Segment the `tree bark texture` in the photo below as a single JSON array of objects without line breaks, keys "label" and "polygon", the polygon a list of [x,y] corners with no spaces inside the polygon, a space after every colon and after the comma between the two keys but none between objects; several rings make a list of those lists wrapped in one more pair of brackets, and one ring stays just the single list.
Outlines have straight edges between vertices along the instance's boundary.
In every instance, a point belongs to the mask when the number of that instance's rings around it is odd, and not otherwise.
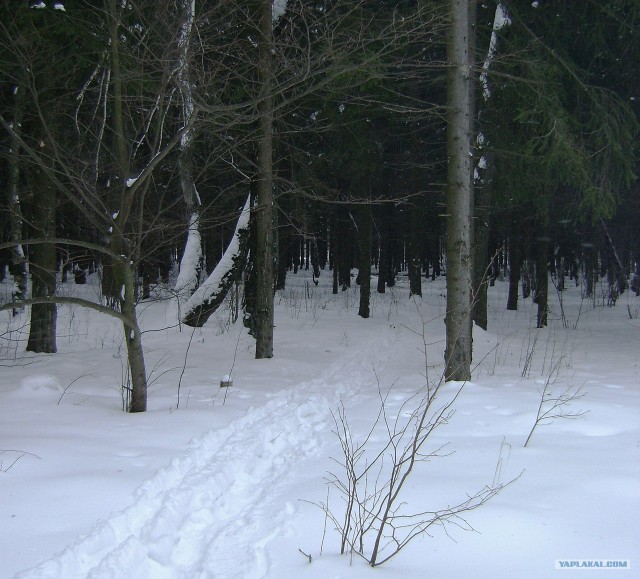
[{"label": "tree bark texture", "polygon": [[[198,287],[203,264],[203,254],[200,230],[200,215],[201,201],[196,187],[193,166],[193,128],[183,134],[180,144],[180,151],[178,159],[178,167],[180,182],[188,220],[188,225],[186,245],[180,264],[179,274],[176,283],[176,290],[186,298],[190,297]],[[182,18],[178,40],[178,67],[176,78],[182,102],[182,116],[185,126],[190,123],[194,114],[194,106],[189,54],[190,41],[195,17],[195,0],[182,0]]]},{"label": "tree bark texture", "polygon": [[[56,234],[56,197],[55,192],[40,168],[35,168],[32,182],[34,201],[32,212],[32,223],[36,236],[45,239],[54,239]],[[50,297],[55,295],[57,264],[55,243],[46,243],[32,246],[30,254],[30,268],[32,283],[32,297],[37,298]],[[57,309],[56,303],[38,303],[31,306],[30,331],[26,349],[33,352],[48,353],[53,353],[57,352],[56,337]]]},{"label": "tree bark texture", "polygon": [[273,358],[274,294],[274,258],[273,177],[273,128],[272,63],[273,41],[272,0],[258,0],[256,14],[258,21],[258,57],[259,95],[258,110],[259,118],[257,154],[258,175],[257,180],[257,204],[255,208],[257,245],[255,258],[256,278],[256,308],[255,315],[256,359]]},{"label": "tree bark texture", "polygon": [[119,46],[120,41],[119,30],[119,8],[117,0],[109,0],[108,7],[109,26],[111,46],[111,75],[113,90],[113,129],[117,163],[117,183],[121,193],[119,207],[114,221],[113,230],[110,240],[110,247],[115,254],[126,257],[123,261],[113,261],[112,268],[114,285],[116,290],[116,305],[129,322],[123,325],[129,369],[130,386],[123,383],[123,388],[130,388],[130,393],[127,411],[133,413],[146,411],[147,401],[147,379],[140,331],[137,320],[135,272],[130,244],[126,237],[127,227],[133,204],[133,187],[128,187],[126,182],[129,176],[129,150],[124,125],[123,98]]},{"label": "tree bark texture", "polygon": [[448,164],[447,191],[447,308],[445,321],[446,327],[445,380],[465,381],[471,379],[472,333],[471,319],[473,271],[472,251],[473,187],[472,162],[472,96],[473,92],[471,31],[473,14],[469,0],[450,0],[450,28],[447,51],[449,65],[447,82],[448,86],[447,138]]}]

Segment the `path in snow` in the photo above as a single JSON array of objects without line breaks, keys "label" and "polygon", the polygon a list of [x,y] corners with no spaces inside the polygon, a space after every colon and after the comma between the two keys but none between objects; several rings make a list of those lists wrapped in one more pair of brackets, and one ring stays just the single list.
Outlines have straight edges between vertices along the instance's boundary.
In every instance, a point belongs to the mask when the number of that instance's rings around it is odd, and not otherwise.
[{"label": "path in snow", "polygon": [[371,375],[371,361],[363,354],[373,351],[388,357],[391,349],[388,341],[373,348],[369,339],[367,346],[350,348],[317,379],[278,391],[265,406],[249,409],[245,415],[224,428],[207,433],[195,441],[191,450],[145,482],[136,493],[133,505],[96,526],[92,532],[69,547],[58,556],[30,570],[17,574],[16,579],[52,578],[151,579],[258,578],[268,576],[270,564],[264,547],[271,539],[286,532],[288,521],[294,514],[296,497],[280,505],[276,499],[286,482],[296,479],[295,472],[303,473],[331,439],[332,415],[341,398],[350,398],[360,390]]}]

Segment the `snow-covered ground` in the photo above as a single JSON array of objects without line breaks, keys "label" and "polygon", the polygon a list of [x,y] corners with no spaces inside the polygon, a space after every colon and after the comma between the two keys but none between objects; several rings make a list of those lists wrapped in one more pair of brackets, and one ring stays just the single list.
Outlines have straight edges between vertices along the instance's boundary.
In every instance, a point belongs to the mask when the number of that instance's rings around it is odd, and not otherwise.
[{"label": "snow-covered ground", "polygon": [[[390,420],[404,421],[413,408],[408,400],[425,386],[425,372],[433,385],[442,371],[444,280],[423,282],[424,299],[410,301],[404,280],[385,294],[372,296],[372,318],[363,321],[357,315],[357,288],[331,296],[326,272],[317,288],[304,273],[289,277],[289,288],[277,296],[274,359],[254,360],[254,343],[240,323],[231,324],[225,307],[201,329],[178,328],[176,301],[156,301],[140,305],[150,383],[149,412],[135,415],[122,413],[120,389],[125,364],[119,323],[86,310],[60,306],[58,355],[25,354],[26,318],[2,313],[0,328],[0,577],[30,578],[294,578],[313,579],[386,577],[491,578],[537,579],[557,576],[640,577],[640,299],[625,292],[613,309],[581,299],[580,288],[570,287],[560,303],[554,295],[549,328],[537,330],[531,300],[522,300],[519,312],[506,312],[506,283],[490,288],[490,331],[474,330],[476,369],[455,403],[455,415],[427,441],[430,452],[445,444],[448,455],[418,464],[401,497],[406,512],[435,511],[460,502],[486,485],[519,477],[485,505],[463,517],[475,531],[435,526],[382,566],[372,570],[362,558],[339,554],[340,539],[316,503],[327,501],[327,477],[342,476],[340,442],[334,433],[334,416],[344,407],[353,442],[364,441],[381,408],[380,393],[386,394],[385,411]],[[582,387],[583,397],[560,410],[585,415],[540,424],[524,449],[546,383],[553,399]],[[557,561],[629,561],[630,569],[556,570]],[[386,438],[383,421],[369,435],[366,458],[370,459]],[[334,487],[329,494],[330,508],[339,519],[344,505]],[[91,294],[94,288],[69,285],[64,291]],[[231,389],[218,387],[225,374],[234,379]],[[445,401],[456,385],[447,384],[440,394]]]}]

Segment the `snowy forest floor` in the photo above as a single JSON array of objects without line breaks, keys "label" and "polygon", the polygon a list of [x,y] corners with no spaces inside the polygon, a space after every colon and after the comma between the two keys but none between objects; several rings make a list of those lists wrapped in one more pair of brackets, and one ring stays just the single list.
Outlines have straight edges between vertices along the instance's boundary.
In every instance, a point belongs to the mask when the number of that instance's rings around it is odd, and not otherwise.
[{"label": "snowy forest floor", "polygon": [[[455,403],[455,415],[428,440],[431,451],[445,444],[448,455],[418,464],[402,498],[406,512],[434,511],[455,504],[492,482],[516,480],[485,505],[463,517],[474,530],[436,526],[381,567],[372,570],[361,557],[339,556],[340,539],[316,504],[327,500],[329,472],[340,476],[341,452],[333,418],[343,405],[353,441],[364,441],[380,410],[382,392],[388,417],[403,422],[412,410],[410,398],[441,375],[444,340],[445,279],[423,282],[424,299],[410,300],[406,279],[385,294],[372,295],[372,318],[357,317],[358,286],[333,296],[326,271],[316,287],[304,271],[288,277],[288,288],[276,296],[275,358],[254,360],[254,342],[240,322],[233,324],[226,306],[201,329],[178,326],[176,300],[155,300],[140,305],[147,365],[151,376],[148,413],[133,415],[122,412],[121,386],[126,367],[120,324],[94,312],[67,306],[59,307],[57,355],[26,354],[27,314],[0,319],[0,577],[163,579],[434,577],[438,579],[514,577],[532,579],[562,576],[556,561],[629,560],[631,569],[600,569],[598,577],[640,577],[640,299],[627,291],[613,308],[581,297],[581,287],[569,286],[561,298],[553,292],[548,328],[536,329],[532,300],[521,300],[519,312],[505,311],[507,284],[499,281],[490,291],[489,331],[474,329],[474,372]],[[554,398],[581,388],[584,396],[561,410],[583,416],[547,421],[537,427],[527,448],[522,447],[534,423],[545,383]],[[368,458],[385,442],[386,429],[380,422],[369,435]],[[63,291],[96,298],[96,287],[70,285]],[[328,498],[339,519],[343,503],[334,488]],[[218,388],[225,374],[234,379],[232,388]],[[447,397],[457,385],[446,385],[441,395]]]}]

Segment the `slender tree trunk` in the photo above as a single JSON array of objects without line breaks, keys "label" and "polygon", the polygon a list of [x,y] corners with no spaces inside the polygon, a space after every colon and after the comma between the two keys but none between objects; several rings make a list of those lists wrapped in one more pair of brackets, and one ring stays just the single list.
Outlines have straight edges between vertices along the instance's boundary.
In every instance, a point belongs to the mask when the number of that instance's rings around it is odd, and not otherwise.
[{"label": "slender tree trunk", "polygon": [[537,327],[540,328],[547,326],[548,300],[548,267],[549,239],[543,231],[541,236],[536,239],[536,265],[535,269],[536,273],[536,279],[535,302],[537,305]]},{"label": "slender tree trunk", "polygon": [[110,240],[110,247],[117,255],[128,256],[126,260],[112,263],[112,269],[116,292],[116,303],[122,313],[129,321],[129,325],[123,323],[130,375],[130,396],[128,412],[145,412],[147,403],[147,381],[140,329],[137,321],[135,271],[131,259],[133,253],[125,234],[134,199],[131,191],[126,182],[129,176],[129,156],[124,123],[122,81],[120,68],[119,37],[119,16],[117,0],[108,0],[108,12],[111,48],[111,74],[113,89],[113,121],[114,143],[116,151],[118,184],[121,194],[120,204]]},{"label": "slender tree trunk", "polygon": [[488,290],[490,271],[489,242],[491,211],[491,187],[493,167],[493,163],[488,160],[488,170],[484,173],[483,180],[476,189],[474,213],[473,238],[474,261],[473,274],[473,320],[477,326],[486,331],[488,326]]},{"label": "slender tree trunk", "polygon": [[[491,208],[492,179],[495,168],[493,160],[489,154],[485,152],[477,163],[477,168],[479,179],[478,195],[475,202],[474,243],[474,292],[473,317],[475,324],[487,331],[488,319],[487,313],[488,305],[487,287],[488,289],[489,243]],[[489,102],[491,95],[489,76],[489,72],[496,53],[498,37],[497,32],[510,22],[503,4],[498,2],[495,9],[493,28],[483,66],[483,71],[480,78],[483,89],[482,93],[484,102]],[[487,144],[485,135],[480,131],[477,140],[479,148],[484,148]]]},{"label": "slender tree trunk", "polygon": [[332,267],[332,294],[337,296],[338,292],[339,269],[338,248],[338,237],[337,226],[338,222],[337,211],[334,207],[331,214],[330,239],[330,259]]},{"label": "slender tree trunk", "polygon": [[[32,222],[36,236],[45,239],[55,238],[56,232],[56,197],[55,192],[40,168],[36,168],[34,172],[36,177],[33,181],[34,206],[32,213]],[[52,353],[57,352],[56,339],[57,307],[55,303],[32,304],[31,310],[30,331],[26,349],[33,352]],[[57,269],[56,246],[52,243],[34,245],[31,249],[31,260],[30,267],[32,282],[32,297],[37,298],[54,296],[56,289],[56,273]]]},{"label": "slender tree trunk", "polygon": [[389,253],[389,234],[387,220],[384,212],[388,209],[383,206],[378,232],[378,245],[379,249],[378,256],[378,269],[377,292],[383,294],[386,292],[387,280],[389,269],[389,262],[390,258]]},{"label": "slender tree trunk", "polygon": [[372,224],[371,205],[365,204],[360,207],[359,247],[360,251],[359,262],[360,298],[358,315],[367,319],[370,315],[371,274],[371,253],[372,231]]},{"label": "slender tree trunk", "polygon": [[402,258],[401,253],[401,246],[398,239],[397,218],[397,214],[394,207],[390,205],[384,213],[387,243],[385,281],[387,287],[391,288],[395,286],[396,282],[396,277]]},{"label": "slender tree trunk", "polygon": [[275,287],[276,291],[285,289],[287,272],[292,261],[292,247],[298,240],[293,237],[290,226],[287,224],[279,226],[278,230],[277,241],[278,255],[276,272]]},{"label": "slender tree trunk", "polygon": [[[178,159],[178,167],[182,192],[188,219],[187,239],[184,252],[181,259],[178,277],[176,283],[176,290],[185,298],[191,296],[198,286],[203,265],[203,258],[202,241],[200,231],[200,213],[201,201],[196,186],[193,171],[193,128],[183,134],[180,144],[180,153]],[[180,31],[178,38],[178,68],[176,77],[182,101],[182,115],[185,126],[190,123],[194,114],[194,103],[190,70],[189,49],[196,8],[195,0],[182,0],[182,19]]]},{"label": "slender tree trunk", "polygon": [[256,276],[256,310],[255,314],[256,346],[256,359],[271,358],[273,354],[274,300],[274,233],[273,210],[273,137],[272,57],[273,47],[272,0],[259,0],[257,4],[258,32],[258,49],[260,92],[258,105],[259,121],[259,138],[257,150],[257,163],[258,167],[256,219],[257,250],[255,258]]},{"label": "slender tree trunk", "polygon": [[[13,124],[13,132],[11,137],[8,167],[8,183],[10,222],[10,237],[14,244],[11,249],[10,271],[14,280],[14,289],[12,293],[12,301],[17,302],[27,298],[28,270],[28,265],[24,249],[20,242],[23,236],[23,219],[20,201],[19,182],[20,174],[19,161],[21,128],[25,105],[26,91],[24,84],[18,84],[15,89],[15,98]],[[15,306],[13,312],[16,316],[24,308]]]},{"label": "slender tree trunk", "polygon": [[447,293],[445,371],[446,380],[467,380],[471,379],[472,337],[471,310],[473,264],[472,259],[473,180],[472,171],[472,136],[473,94],[471,29],[473,25],[473,11],[468,0],[450,0],[450,31],[447,48],[447,55],[449,63],[448,78],[447,148],[449,160],[448,164],[447,209]]},{"label": "slender tree trunk", "polygon": [[509,271],[509,290],[507,304],[507,310],[516,311],[518,307],[519,285],[521,273],[522,260],[521,255],[521,238],[518,229],[518,225],[513,214],[510,221],[508,247]]},{"label": "slender tree trunk", "polygon": [[350,240],[352,234],[349,230],[351,226],[347,220],[351,214],[349,209],[344,208],[348,212],[348,216],[343,212],[339,212],[337,219],[338,229],[337,250],[338,272],[338,281],[342,291],[346,291],[351,285],[351,277],[352,255]]},{"label": "slender tree trunk", "polygon": [[422,243],[421,245],[422,233],[421,225],[423,222],[421,199],[412,204],[409,210],[409,233],[408,256],[408,268],[410,291],[410,296],[417,295],[422,297],[422,280],[421,275],[422,253]]},{"label": "slender tree trunk", "polygon": [[[136,289],[134,269],[127,263],[119,262],[114,266],[116,279],[121,283],[121,293],[119,301],[120,312],[130,321],[130,325],[124,325],[125,338],[130,375],[130,396],[127,411],[133,413],[146,411],[147,403],[147,379],[140,330],[137,319],[135,295]],[[113,246],[125,247],[116,241]]]}]

